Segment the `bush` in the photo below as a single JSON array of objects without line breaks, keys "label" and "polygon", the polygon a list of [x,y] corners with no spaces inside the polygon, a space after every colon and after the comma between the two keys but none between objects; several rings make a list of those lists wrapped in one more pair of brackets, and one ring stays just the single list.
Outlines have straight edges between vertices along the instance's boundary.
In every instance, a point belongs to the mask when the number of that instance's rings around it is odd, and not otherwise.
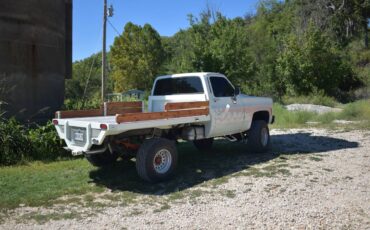
[{"label": "bush", "polygon": [[365,120],[370,121],[370,100],[361,100],[346,105],[340,115],[341,120],[342,119],[353,120]]},{"label": "bush", "polygon": [[39,126],[34,129],[30,129],[28,132],[28,137],[32,145],[32,151],[30,156],[32,160],[40,160],[47,161],[59,159],[59,158],[68,156],[67,152],[63,148],[63,142],[58,136],[54,126],[50,121],[44,126]]},{"label": "bush", "polygon": [[31,150],[31,144],[28,139],[27,134],[23,126],[18,123],[15,119],[8,119],[10,120],[1,119],[0,122],[0,165],[11,165],[19,163],[25,160]]},{"label": "bush", "polygon": [[334,107],[338,105],[338,102],[332,97],[330,97],[323,94],[325,93],[318,93],[316,94],[312,94],[305,96],[297,96],[295,97],[283,96],[282,101],[282,103],[286,105],[289,104],[293,104],[297,103],[302,104],[309,104],[322,105],[332,107]]},{"label": "bush", "polygon": [[27,128],[19,123],[13,118],[8,120],[4,119],[0,119],[0,165],[7,166],[16,164],[20,164],[25,162],[34,160],[51,161],[70,156],[63,148],[63,141],[58,137],[54,127],[51,122],[44,126],[38,126],[35,128]]},{"label": "bush", "polygon": [[313,117],[315,117],[315,113],[304,111],[289,111],[285,109],[283,105],[276,103],[274,103],[273,108],[273,114],[275,115],[276,119],[274,126],[274,127],[279,128],[294,127],[298,127],[304,124],[308,121],[312,120]]},{"label": "bush", "polygon": [[325,34],[311,25],[308,30],[304,33],[302,38],[294,36],[288,37],[285,45],[285,49],[277,60],[277,73],[286,85],[286,93],[289,95],[304,95],[313,94],[319,91],[323,92],[328,95],[341,99],[346,94],[342,92],[348,92],[356,87],[361,86],[361,80],[354,74],[350,65],[344,61],[338,49]]}]

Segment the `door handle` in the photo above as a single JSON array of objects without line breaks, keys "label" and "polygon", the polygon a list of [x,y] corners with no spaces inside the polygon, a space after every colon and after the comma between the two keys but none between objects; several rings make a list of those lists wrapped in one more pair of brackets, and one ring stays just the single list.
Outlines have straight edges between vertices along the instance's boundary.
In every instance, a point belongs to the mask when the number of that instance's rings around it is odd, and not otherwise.
[{"label": "door handle", "polygon": [[216,113],[218,116],[225,115],[227,114],[230,109],[230,104],[226,104],[225,109],[224,110],[220,112],[216,112]]}]

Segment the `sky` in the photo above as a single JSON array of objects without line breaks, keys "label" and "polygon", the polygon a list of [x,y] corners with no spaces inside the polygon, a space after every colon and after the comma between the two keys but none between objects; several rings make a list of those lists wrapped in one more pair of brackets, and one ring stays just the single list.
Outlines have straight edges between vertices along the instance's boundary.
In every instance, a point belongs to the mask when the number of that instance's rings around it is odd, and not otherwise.
[{"label": "sky", "polygon": [[[249,13],[254,13],[258,4],[258,0],[108,0],[108,5],[113,5],[114,11],[114,16],[108,19],[112,25],[107,22],[107,50],[112,45],[115,36],[123,32],[124,25],[128,22],[133,22],[134,24],[143,25],[147,23],[151,24],[158,32],[162,36],[171,36],[181,29],[185,29],[189,27],[187,14],[192,14],[196,16],[206,8],[208,4],[212,10],[219,11],[225,16],[229,18],[234,18],[238,16],[243,16]],[[89,56],[94,53],[99,52],[102,48],[103,0],[73,0],[73,61],[80,60]]]}]

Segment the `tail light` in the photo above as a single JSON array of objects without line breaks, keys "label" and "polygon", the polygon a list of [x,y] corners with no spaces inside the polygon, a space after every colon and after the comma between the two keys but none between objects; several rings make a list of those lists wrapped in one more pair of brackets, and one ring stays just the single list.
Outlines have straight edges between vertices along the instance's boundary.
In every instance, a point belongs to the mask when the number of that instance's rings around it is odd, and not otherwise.
[{"label": "tail light", "polygon": [[107,130],[108,127],[107,124],[100,124],[100,129],[105,130]]},{"label": "tail light", "polygon": [[54,119],[53,119],[52,123],[55,125],[58,125],[58,120]]}]

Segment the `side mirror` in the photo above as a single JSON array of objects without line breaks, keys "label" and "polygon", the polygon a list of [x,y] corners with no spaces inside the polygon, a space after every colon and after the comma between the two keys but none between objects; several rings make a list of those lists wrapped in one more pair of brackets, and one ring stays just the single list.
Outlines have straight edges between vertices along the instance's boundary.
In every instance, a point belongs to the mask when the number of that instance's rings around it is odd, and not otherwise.
[{"label": "side mirror", "polygon": [[241,92],[240,87],[235,87],[234,94],[234,96],[236,96],[240,94]]}]

